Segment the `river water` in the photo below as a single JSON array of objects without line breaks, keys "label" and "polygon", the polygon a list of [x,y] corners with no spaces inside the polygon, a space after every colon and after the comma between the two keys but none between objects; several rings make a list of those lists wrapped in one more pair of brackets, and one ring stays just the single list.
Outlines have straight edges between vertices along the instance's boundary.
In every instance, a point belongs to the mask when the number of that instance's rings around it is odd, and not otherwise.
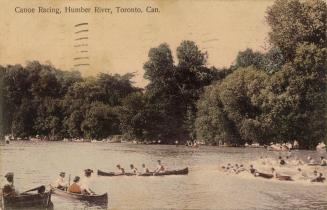
[{"label": "river water", "polygon": [[[311,183],[307,181],[299,181],[289,182],[256,178],[246,173],[239,175],[228,175],[219,170],[222,165],[229,163],[242,163],[247,167],[250,163],[259,164],[256,160],[262,155],[274,158],[280,154],[276,152],[269,152],[263,149],[203,147],[197,149],[187,148],[183,146],[119,144],[99,143],[47,142],[12,142],[8,145],[0,147],[0,176],[3,177],[6,172],[11,171],[15,173],[15,186],[21,191],[43,184],[47,185],[55,180],[60,171],[64,171],[72,177],[76,175],[82,175],[83,169],[90,168],[94,170],[115,171],[115,164],[121,164],[126,170],[131,162],[139,168],[143,162],[151,169],[155,168],[157,159],[161,160],[167,169],[180,169],[188,166],[190,170],[187,176],[143,177],[134,176],[130,177],[101,177],[93,173],[93,188],[98,193],[109,192],[109,209],[255,209],[327,209],[327,183]],[[91,206],[79,202],[67,200],[53,196],[54,209],[58,210],[73,209],[96,209],[101,207]],[[319,155],[314,151],[295,151],[292,155],[304,159],[308,154],[318,159]],[[284,170],[284,173],[292,174],[295,168]],[[318,167],[317,169],[327,175],[326,168]],[[1,178],[1,186],[4,182],[4,178]],[[314,169],[307,168],[308,173]]]}]

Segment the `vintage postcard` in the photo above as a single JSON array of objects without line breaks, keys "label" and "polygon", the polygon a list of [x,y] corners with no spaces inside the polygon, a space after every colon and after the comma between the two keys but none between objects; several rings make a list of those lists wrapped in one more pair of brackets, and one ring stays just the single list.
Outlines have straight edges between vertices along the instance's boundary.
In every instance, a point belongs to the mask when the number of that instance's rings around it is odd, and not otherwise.
[{"label": "vintage postcard", "polygon": [[62,210],[85,209],[307,209],[327,209],[327,156],[326,151],[327,135],[327,58],[327,2],[323,0],[1,0],[0,23],[0,209],[49,209]]}]

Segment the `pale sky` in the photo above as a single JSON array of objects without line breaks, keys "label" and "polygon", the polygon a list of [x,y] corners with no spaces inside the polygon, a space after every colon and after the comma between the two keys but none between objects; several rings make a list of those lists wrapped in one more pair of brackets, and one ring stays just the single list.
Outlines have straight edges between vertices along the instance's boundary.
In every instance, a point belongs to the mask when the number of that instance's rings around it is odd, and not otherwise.
[{"label": "pale sky", "polygon": [[[129,72],[136,72],[138,76],[134,79],[136,86],[143,86],[147,83],[143,78],[143,65],[146,61],[149,49],[165,42],[169,45],[174,53],[182,40],[191,40],[196,42],[200,49],[209,53],[209,64],[218,67],[228,66],[233,63],[238,51],[248,48],[263,51],[268,47],[267,40],[267,35],[269,28],[265,20],[265,12],[268,6],[273,4],[273,0],[169,0],[155,1],[136,0],[132,1],[90,0],[86,1],[72,0],[1,0],[0,17],[0,65],[17,64],[24,64],[29,60],[38,60],[42,63],[50,63],[63,70],[79,69],[84,76],[95,75],[100,72],[123,74]],[[91,7],[92,14],[72,13],[64,13],[64,8],[69,6],[74,7]],[[139,7],[144,11],[142,14],[132,13],[117,14],[114,7]],[[45,14],[37,13],[38,6],[56,8],[62,8],[62,13],[58,15],[51,13]],[[93,10],[94,6],[103,7],[114,9],[113,14],[95,14]],[[34,14],[22,14],[14,12],[16,7],[27,7],[37,9]],[[148,6],[159,8],[160,13],[146,13],[144,9]],[[75,27],[74,25],[87,21],[88,26]],[[77,30],[89,29],[89,32],[74,34]],[[73,67],[79,63],[87,63],[91,66]],[[88,36],[88,39],[76,41],[74,39]],[[89,44],[84,47],[73,47],[79,44]],[[89,57],[89,59],[74,59],[77,57]],[[81,53],[84,49],[89,52]]]}]

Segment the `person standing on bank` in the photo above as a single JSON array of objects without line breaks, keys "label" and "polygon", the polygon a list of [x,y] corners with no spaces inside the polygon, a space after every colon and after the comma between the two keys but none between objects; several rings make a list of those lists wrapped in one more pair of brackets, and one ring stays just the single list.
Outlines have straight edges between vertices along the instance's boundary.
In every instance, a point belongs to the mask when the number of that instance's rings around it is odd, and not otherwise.
[{"label": "person standing on bank", "polygon": [[95,193],[91,188],[91,175],[93,172],[93,170],[89,169],[85,169],[84,171],[85,175],[81,182],[81,190],[82,194],[90,195],[91,194],[95,194]]},{"label": "person standing on bank", "polygon": [[2,191],[4,197],[9,196],[15,196],[19,194],[17,190],[15,190],[14,183],[14,174],[12,172],[8,172],[5,176],[7,183],[3,186]]}]

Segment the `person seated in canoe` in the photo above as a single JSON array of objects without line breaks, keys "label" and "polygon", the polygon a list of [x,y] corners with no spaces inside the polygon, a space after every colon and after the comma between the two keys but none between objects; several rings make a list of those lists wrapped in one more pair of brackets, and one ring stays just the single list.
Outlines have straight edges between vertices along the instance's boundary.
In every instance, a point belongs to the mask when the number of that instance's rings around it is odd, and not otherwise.
[{"label": "person seated in canoe", "polygon": [[327,161],[322,155],[321,157],[321,161],[320,166],[327,166]]},{"label": "person seated in canoe", "polygon": [[297,171],[298,172],[295,176],[295,179],[303,180],[308,178],[308,176],[306,172],[305,172],[300,168],[298,168]]},{"label": "person seated in canoe", "polygon": [[245,169],[242,163],[238,168],[236,172],[236,174],[240,173],[244,171],[245,171]]},{"label": "person seated in canoe", "polygon": [[133,164],[130,164],[131,172],[133,174],[138,174],[138,172],[137,168],[135,168]]},{"label": "person seated in canoe", "polygon": [[271,170],[272,173],[274,178],[278,178],[280,176],[275,169],[275,168],[272,167]]},{"label": "person seated in canoe", "polygon": [[307,159],[308,161],[308,165],[316,165],[316,163],[314,159],[312,157],[308,156]]},{"label": "person seated in canoe", "polygon": [[254,169],[253,165],[250,165],[250,167],[249,172],[254,175],[256,175],[254,174],[258,171],[255,169]]},{"label": "person seated in canoe", "polygon": [[233,173],[237,173],[239,168],[239,165],[238,164],[234,164],[236,165],[232,167],[231,172]]},{"label": "person seated in canoe", "polygon": [[315,170],[313,175],[313,179],[312,177],[311,182],[324,182],[325,178],[324,178],[322,173],[319,173]]},{"label": "person seated in canoe", "polygon": [[279,180],[292,181],[294,180],[289,176],[285,175],[281,175],[277,173],[277,171],[273,168],[271,168],[271,171],[273,175],[273,177]]},{"label": "person seated in canoe", "polygon": [[119,171],[120,172],[116,174],[125,174],[125,172],[124,168],[122,168],[118,163],[116,166]]},{"label": "person seated in canoe", "polygon": [[298,157],[294,157],[296,158],[292,160],[291,163],[291,164],[296,166],[299,165],[303,165],[303,163]]},{"label": "person seated in canoe", "polygon": [[73,184],[72,184],[68,187],[67,191],[71,193],[76,193],[80,194],[82,192],[81,187],[79,184],[80,178],[79,176],[75,176],[74,181],[73,179]]},{"label": "person seated in canoe", "polygon": [[158,162],[158,166],[157,167],[154,171],[154,173],[160,173],[165,171],[165,167],[161,164],[161,160],[156,161]]},{"label": "person seated in canoe", "polygon": [[60,172],[59,175],[58,179],[55,181],[54,187],[55,187],[62,190],[66,190],[68,186],[69,185],[65,182],[64,177],[65,179],[65,172]]},{"label": "person seated in canoe", "polygon": [[266,161],[263,157],[262,155],[260,158],[260,160],[262,165],[266,165]]},{"label": "person seated in canoe", "polygon": [[8,172],[5,176],[7,183],[3,186],[2,191],[2,193],[4,197],[9,196],[7,197],[11,196],[15,196],[19,194],[17,190],[15,189],[14,184],[14,174],[12,172]]},{"label": "person seated in canoe", "polygon": [[149,169],[146,167],[144,163],[142,165],[142,172],[143,174],[150,173]]},{"label": "person seated in canoe", "polygon": [[279,158],[279,163],[281,166],[286,165],[286,163],[284,159],[281,158],[283,157],[279,156],[278,160]]},{"label": "person seated in canoe", "polygon": [[81,182],[81,190],[82,194],[89,195],[95,194],[95,192],[90,188],[91,182],[91,175],[93,172],[93,170],[89,169],[85,169],[84,172],[85,172],[85,176],[83,178]]}]

